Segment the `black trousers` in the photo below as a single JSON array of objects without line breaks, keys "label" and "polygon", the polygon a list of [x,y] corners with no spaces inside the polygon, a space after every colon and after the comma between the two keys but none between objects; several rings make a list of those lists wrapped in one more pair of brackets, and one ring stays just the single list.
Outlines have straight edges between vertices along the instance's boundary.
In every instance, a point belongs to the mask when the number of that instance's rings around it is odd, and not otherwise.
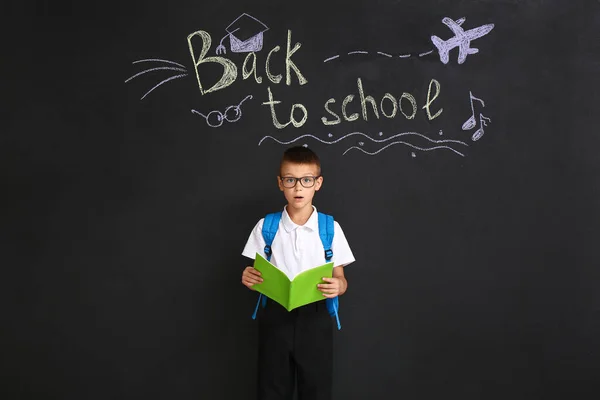
[{"label": "black trousers", "polygon": [[266,308],[259,309],[258,397],[259,400],[293,400],[295,382],[297,384],[299,400],[331,400],[332,395],[333,335],[333,321],[327,310],[325,300],[303,306],[289,312],[275,301],[268,300]]}]

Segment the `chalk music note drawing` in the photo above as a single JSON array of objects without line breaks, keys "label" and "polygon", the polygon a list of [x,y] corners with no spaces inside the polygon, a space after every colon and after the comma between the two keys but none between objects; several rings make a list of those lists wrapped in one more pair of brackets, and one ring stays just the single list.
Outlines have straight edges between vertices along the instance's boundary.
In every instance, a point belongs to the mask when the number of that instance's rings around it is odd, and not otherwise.
[{"label": "chalk music note drawing", "polygon": [[472,141],[476,141],[482,137],[484,133],[484,131],[483,127],[486,126],[487,128],[487,123],[492,121],[490,119],[484,116],[480,113],[479,115],[480,123],[480,127],[472,136]]},{"label": "chalk music note drawing", "polygon": [[[469,92],[470,96],[470,104],[472,112],[470,118],[465,121],[462,126],[462,130],[471,130],[476,127],[477,123],[475,116],[475,110],[474,106],[473,101],[479,101],[484,108],[485,104],[483,100],[473,96],[472,92]],[[472,136],[472,140],[475,141],[479,140],[485,133],[483,126],[487,127],[487,124],[491,122],[490,118],[486,117],[481,113],[479,113],[479,118],[480,126]]]}]

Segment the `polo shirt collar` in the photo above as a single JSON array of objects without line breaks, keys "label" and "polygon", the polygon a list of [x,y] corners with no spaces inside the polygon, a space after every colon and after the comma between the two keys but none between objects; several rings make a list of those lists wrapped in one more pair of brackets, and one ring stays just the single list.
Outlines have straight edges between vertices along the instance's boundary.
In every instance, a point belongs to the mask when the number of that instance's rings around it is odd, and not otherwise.
[{"label": "polo shirt collar", "polygon": [[[296,224],[291,220],[291,218],[287,212],[287,206],[285,206],[282,215],[282,223],[284,228],[288,233],[301,226]],[[313,209],[313,212],[304,226],[314,231],[318,230],[318,215],[316,207],[312,205]]]}]

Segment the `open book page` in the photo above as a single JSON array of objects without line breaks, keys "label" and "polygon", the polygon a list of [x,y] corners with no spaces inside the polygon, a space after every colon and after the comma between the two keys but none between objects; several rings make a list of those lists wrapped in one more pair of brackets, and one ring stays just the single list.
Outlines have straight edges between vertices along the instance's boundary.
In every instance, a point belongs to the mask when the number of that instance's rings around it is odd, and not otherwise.
[{"label": "open book page", "polygon": [[259,254],[257,252],[255,259],[254,268],[260,272],[264,282],[252,286],[255,290],[280,304],[288,310],[290,294],[291,283],[287,275],[272,264]]},{"label": "open book page", "polygon": [[254,289],[280,304],[289,311],[306,304],[325,299],[322,293],[317,289],[317,284],[323,283],[322,277],[332,277],[333,263],[329,263],[304,271],[296,276],[291,282],[286,274],[257,253],[253,267],[262,273],[263,283],[253,285]]},{"label": "open book page", "polygon": [[291,283],[289,306],[290,310],[304,305],[325,299],[322,292],[317,289],[317,284],[322,283],[326,283],[321,279],[324,277],[332,277],[333,263],[328,263],[304,271],[297,275]]}]

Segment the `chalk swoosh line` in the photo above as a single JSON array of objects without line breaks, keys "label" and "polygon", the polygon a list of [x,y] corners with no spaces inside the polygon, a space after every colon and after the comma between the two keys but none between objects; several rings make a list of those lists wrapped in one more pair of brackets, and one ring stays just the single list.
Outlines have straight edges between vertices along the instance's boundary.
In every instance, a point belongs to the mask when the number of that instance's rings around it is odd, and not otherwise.
[{"label": "chalk swoosh line", "polygon": [[181,74],[179,75],[173,76],[162,81],[156,85],[142,96],[140,100],[142,100],[149,94],[157,88],[165,83],[166,83],[172,80],[182,78],[188,76],[188,74]]},{"label": "chalk swoosh line", "polygon": [[355,146],[349,148],[342,154],[344,155],[351,150],[355,149],[359,150],[368,155],[373,156],[394,145],[399,144],[404,144],[415,149],[423,151],[429,151],[439,149],[446,149],[450,150],[463,157],[465,155],[448,146],[437,146],[430,148],[422,148],[418,147],[406,142],[401,141],[397,141],[389,144],[375,152],[368,152],[359,147]]},{"label": "chalk swoosh line", "polygon": [[144,62],[162,62],[172,64],[179,66],[183,68],[187,68],[185,66],[179,63],[173,61],[161,59],[153,58],[151,59],[145,59],[134,61],[131,63],[134,64]]},{"label": "chalk swoosh line", "polygon": [[423,138],[433,143],[439,144],[440,143],[455,143],[463,145],[468,147],[467,143],[461,141],[448,139],[446,140],[433,140],[422,134],[414,132],[406,132],[394,135],[388,138],[379,140],[371,137],[361,132],[352,132],[336,140],[332,141],[325,141],[313,135],[308,134],[302,135],[292,140],[287,142],[283,142],[271,136],[266,136],[261,139],[258,144],[260,146],[264,140],[271,139],[280,144],[287,145],[306,137],[310,137],[322,143],[327,144],[335,144],[348,137],[356,135],[362,136],[374,142],[379,143],[383,143],[394,139],[398,137],[409,135],[415,135]]},{"label": "chalk swoosh line", "polygon": [[149,69],[140,72],[132,76],[126,80],[125,79],[125,83],[126,83],[135,78],[143,74],[145,74],[153,71],[164,70],[172,70],[182,72],[188,72],[186,71],[188,70],[179,68],[171,67],[157,67]]}]

